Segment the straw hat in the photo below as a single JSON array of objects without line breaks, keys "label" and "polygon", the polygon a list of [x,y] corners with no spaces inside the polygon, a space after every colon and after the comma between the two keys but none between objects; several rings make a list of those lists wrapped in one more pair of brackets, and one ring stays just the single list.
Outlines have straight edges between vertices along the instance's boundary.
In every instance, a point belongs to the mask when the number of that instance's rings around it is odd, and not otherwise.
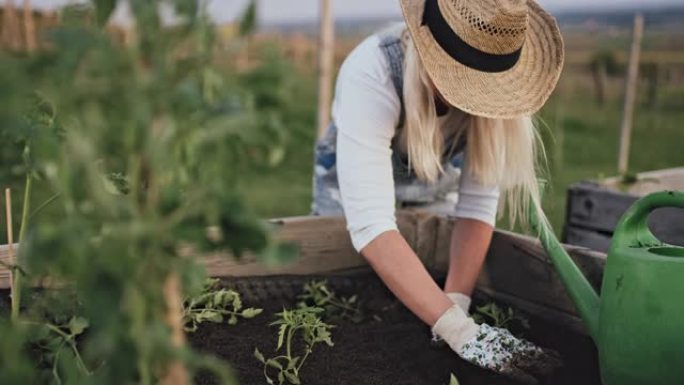
[{"label": "straw hat", "polygon": [[471,114],[492,118],[511,118],[533,114],[541,108],[554,89],[560,75],[564,59],[563,42],[556,20],[532,0],[401,0],[402,9],[410,33],[426,71],[442,96],[452,105]]}]

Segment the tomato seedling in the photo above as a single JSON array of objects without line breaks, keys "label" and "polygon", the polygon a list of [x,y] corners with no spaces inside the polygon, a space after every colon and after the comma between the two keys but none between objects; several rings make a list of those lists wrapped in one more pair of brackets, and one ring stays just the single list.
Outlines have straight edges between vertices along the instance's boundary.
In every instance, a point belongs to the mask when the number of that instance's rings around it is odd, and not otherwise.
[{"label": "tomato seedling", "polygon": [[203,291],[197,296],[190,298],[185,301],[183,312],[183,323],[185,331],[190,332],[196,331],[202,322],[222,323],[226,318],[229,325],[236,325],[239,317],[246,319],[253,318],[262,312],[262,309],[252,308],[243,308],[243,304],[239,293],[233,290],[223,289],[219,288],[219,280],[215,279],[210,279],[206,281]]},{"label": "tomato seedling", "polygon": [[[280,351],[284,346],[286,354],[267,359],[256,347],[253,354],[264,366],[264,375],[268,384],[275,384],[274,380],[268,373],[269,369],[277,371],[276,377],[279,385],[286,384],[297,385],[301,384],[300,371],[306,360],[313,351],[315,345],[323,343],[332,348],[331,330],[334,326],[324,322],[320,316],[325,310],[317,307],[302,307],[292,310],[285,309],[281,312],[276,314],[278,319],[270,325],[278,327],[278,339],[276,351]],[[295,355],[293,348],[300,345],[294,341],[298,338],[303,345],[303,351],[301,355]]]}]

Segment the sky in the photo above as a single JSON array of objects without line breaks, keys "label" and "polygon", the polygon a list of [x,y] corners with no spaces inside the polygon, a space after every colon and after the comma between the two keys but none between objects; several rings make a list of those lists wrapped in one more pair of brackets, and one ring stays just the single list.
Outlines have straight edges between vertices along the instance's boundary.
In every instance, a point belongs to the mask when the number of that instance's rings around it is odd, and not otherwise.
[{"label": "sky", "polygon": [[[317,18],[319,0],[259,0],[259,17],[264,22],[281,22],[307,20]],[[332,0],[335,16],[340,18],[355,17],[367,17],[400,16],[400,11],[398,0]],[[650,6],[682,4],[682,0],[537,0],[541,5],[551,11],[586,9],[625,8],[637,6]],[[215,20],[222,22],[234,19],[247,2],[247,0],[204,0],[209,2],[209,9]],[[36,7],[51,8],[79,0],[31,0]],[[14,0],[15,4],[21,4],[23,0]],[[0,0],[1,4],[8,0]]]}]

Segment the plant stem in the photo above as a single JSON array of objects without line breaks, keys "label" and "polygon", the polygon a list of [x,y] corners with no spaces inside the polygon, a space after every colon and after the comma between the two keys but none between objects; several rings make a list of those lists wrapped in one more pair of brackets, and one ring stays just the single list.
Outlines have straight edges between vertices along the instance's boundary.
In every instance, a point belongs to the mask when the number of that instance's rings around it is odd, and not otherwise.
[{"label": "plant stem", "polygon": [[291,352],[291,345],[293,334],[293,329],[291,326],[288,330],[288,334],[287,338],[286,347],[287,357],[290,359],[292,359]]},{"label": "plant stem", "polygon": [[9,265],[10,267],[9,272],[11,300],[12,298],[11,307],[11,318],[13,322],[15,319],[15,304],[16,300],[15,293],[15,270],[16,264],[14,254],[13,226],[11,196],[11,191],[8,187],[5,191],[5,202],[7,234]]},{"label": "plant stem", "polygon": [[[32,179],[31,174],[29,171],[26,176],[21,222],[18,242],[21,248],[22,242],[24,239],[29,217],[30,203],[30,199],[32,187]],[[14,282],[13,284],[14,288],[11,312],[11,319],[14,321],[18,320],[21,301],[21,276],[22,274],[20,269],[16,269],[15,275],[13,273]],[[15,264],[19,265],[18,258],[17,256]]]},{"label": "plant stem", "polygon": [[45,201],[40,205],[29,215],[28,219],[30,220],[46,207],[56,200],[60,197],[60,193],[57,193]]},{"label": "plant stem", "polygon": [[59,357],[63,347],[66,342],[67,341],[63,341],[59,346],[56,351],[52,367],[52,375],[57,385],[61,385],[62,381],[59,375],[58,371],[58,367]]},{"label": "plant stem", "polygon": [[307,349],[304,355],[296,369],[298,374],[305,361],[311,352],[312,350],[311,348],[307,348]]},{"label": "plant stem", "polygon": [[[60,345],[57,351],[54,364],[52,365],[56,367],[58,360],[59,354],[63,348],[64,344],[68,344],[74,354],[76,359],[76,363],[86,375],[90,376],[92,373],[88,368],[82,358],[79,351],[75,341],[75,336],[71,334],[64,332],[58,325],[47,323],[43,325],[51,331],[57,334],[64,340]],[[26,322],[30,324],[40,325],[39,323],[35,322]]]},{"label": "plant stem", "polygon": [[355,308],[345,304],[343,302],[335,300],[336,299],[330,299],[330,303],[333,305],[338,307],[352,312],[356,312],[357,310]]},{"label": "plant stem", "polygon": [[24,198],[22,212],[21,224],[19,236],[19,241],[20,245],[24,238],[28,223],[29,219],[30,201],[31,192],[32,188],[32,178],[29,172],[26,176]]}]

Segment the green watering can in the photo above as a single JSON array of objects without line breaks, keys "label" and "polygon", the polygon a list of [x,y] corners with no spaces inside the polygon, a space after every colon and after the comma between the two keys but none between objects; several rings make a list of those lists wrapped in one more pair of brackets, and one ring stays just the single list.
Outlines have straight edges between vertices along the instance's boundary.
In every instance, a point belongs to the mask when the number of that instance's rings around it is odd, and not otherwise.
[{"label": "green watering can", "polygon": [[684,247],[668,245],[658,240],[647,227],[647,217],[653,210],[663,207],[675,207],[684,208],[684,192],[660,192],[649,195],[638,201],[626,212],[615,229],[604,272],[600,298],[547,226],[541,226],[539,233],[543,244],[598,348],[603,385],[684,385]]}]

